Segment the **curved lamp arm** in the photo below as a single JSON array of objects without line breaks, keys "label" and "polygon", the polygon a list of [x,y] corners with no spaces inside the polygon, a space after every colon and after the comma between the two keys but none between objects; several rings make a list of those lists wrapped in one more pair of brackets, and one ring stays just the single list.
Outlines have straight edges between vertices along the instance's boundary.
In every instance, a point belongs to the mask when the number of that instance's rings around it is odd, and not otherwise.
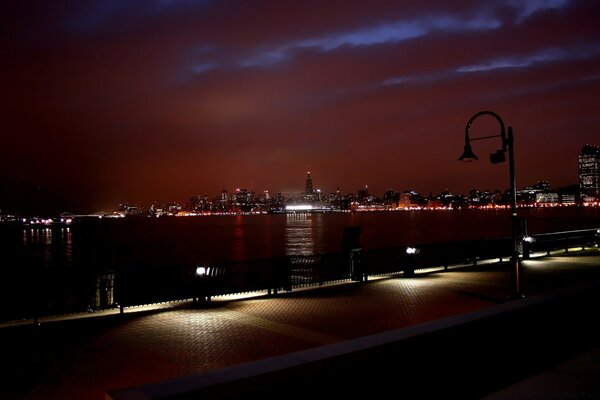
[{"label": "curved lamp arm", "polygon": [[[471,117],[466,126],[465,131],[465,145],[470,141],[485,139],[499,136],[502,138],[502,142],[503,150],[506,151],[505,147],[507,146],[506,137],[506,133],[504,124],[502,120],[499,115],[494,112],[490,111],[480,111]],[[473,121],[483,115],[488,115],[492,116],[499,122],[501,131],[499,135],[494,135],[470,139],[469,136],[470,131]]]},{"label": "curved lamp arm", "polygon": [[[459,160],[462,161],[473,161],[478,159],[476,155],[473,152],[470,143],[470,141],[486,139],[496,137],[501,137],[502,143],[502,148],[490,156],[492,163],[504,162],[504,154],[509,146],[509,140],[507,140],[505,127],[503,122],[499,115],[491,111],[481,111],[472,116],[468,122],[465,129],[465,142],[464,151]],[[483,115],[489,115],[494,117],[500,124],[500,134],[474,138],[470,138],[469,135],[472,123],[477,118]]]}]

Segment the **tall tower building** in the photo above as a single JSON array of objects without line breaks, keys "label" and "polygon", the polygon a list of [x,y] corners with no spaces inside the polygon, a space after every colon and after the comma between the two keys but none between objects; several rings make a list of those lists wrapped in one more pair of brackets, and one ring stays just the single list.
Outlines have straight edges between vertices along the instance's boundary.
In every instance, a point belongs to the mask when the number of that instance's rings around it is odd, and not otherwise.
[{"label": "tall tower building", "polygon": [[600,147],[598,146],[586,144],[579,154],[579,186],[580,192],[583,198],[592,198],[596,200],[600,200]]},{"label": "tall tower building", "polygon": [[307,176],[305,183],[305,195],[308,196],[312,196],[313,194],[313,186],[312,179],[310,173],[310,171],[308,171]]}]

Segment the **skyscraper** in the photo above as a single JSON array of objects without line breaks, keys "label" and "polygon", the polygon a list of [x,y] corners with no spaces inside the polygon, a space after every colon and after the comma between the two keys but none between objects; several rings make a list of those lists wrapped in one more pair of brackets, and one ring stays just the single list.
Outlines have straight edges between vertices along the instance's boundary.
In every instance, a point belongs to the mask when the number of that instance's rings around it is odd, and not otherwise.
[{"label": "skyscraper", "polygon": [[313,186],[312,179],[310,173],[310,171],[308,171],[307,176],[305,183],[305,195],[308,196],[312,196],[313,194]]},{"label": "skyscraper", "polygon": [[579,154],[579,188],[583,199],[598,200],[600,199],[600,147],[586,144]]}]

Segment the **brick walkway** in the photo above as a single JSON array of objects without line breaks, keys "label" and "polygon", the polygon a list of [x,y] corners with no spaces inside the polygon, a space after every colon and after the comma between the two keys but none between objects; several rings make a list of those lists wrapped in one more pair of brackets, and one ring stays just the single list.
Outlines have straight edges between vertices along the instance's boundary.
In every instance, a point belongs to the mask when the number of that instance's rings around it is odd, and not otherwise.
[{"label": "brick walkway", "polygon": [[[413,278],[393,277],[373,279],[366,283],[348,283],[290,292],[271,298],[261,294],[243,299],[217,298],[207,307],[196,307],[189,301],[153,309],[141,308],[127,309],[125,315],[113,315],[42,322],[42,326],[4,326],[1,331],[5,370],[0,391],[0,399],[103,399],[106,391],[217,369],[226,366],[296,351],[477,310],[507,301],[509,277],[507,265],[493,262],[475,267],[456,268],[449,271],[417,275]],[[550,292],[559,287],[600,279],[600,251],[593,250],[525,261],[525,293],[529,296]]]}]

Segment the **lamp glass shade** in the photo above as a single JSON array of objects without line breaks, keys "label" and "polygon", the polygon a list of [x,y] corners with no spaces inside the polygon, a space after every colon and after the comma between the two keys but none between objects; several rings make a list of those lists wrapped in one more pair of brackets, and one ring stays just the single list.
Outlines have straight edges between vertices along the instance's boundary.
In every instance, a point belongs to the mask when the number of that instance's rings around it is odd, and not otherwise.
[{"label": "lamp glass shade", "polygon": [[468,162],[478,160],[478,158],[473,152],[470,144],[466,143],[464,147],[464,151],[462,155],[460,156],[458,160],[460,161],[464,161]]}]

